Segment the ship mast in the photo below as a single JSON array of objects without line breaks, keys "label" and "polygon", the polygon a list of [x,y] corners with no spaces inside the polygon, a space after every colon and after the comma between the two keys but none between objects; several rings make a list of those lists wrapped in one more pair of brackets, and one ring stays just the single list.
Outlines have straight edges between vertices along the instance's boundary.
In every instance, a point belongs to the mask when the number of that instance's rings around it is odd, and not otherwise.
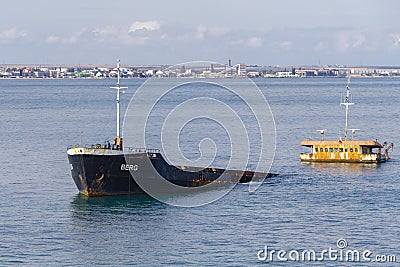
[{"label": "ship mast", "polygon": [[117,85],[114,87],[109,87],[117,90],[117,94],[116,99],[117,106],[116,125],[117,140],[119,141],[121,137],[120,132],[120,90],[122,89],[126,89],[129,87],[121,87],[120,84],[120,61],[121,60],[117,59]]},{"label": "ship mast", "polygon": [[348,131],[348,117],[349,105],[353,105],[355,103],[350,103],[350,86],[349,88],[350,82],[350,75],[349,75],[347,84],[346,89],[346,95],[344,103],[341,103],[341,105],[345,105],[345,115],[346,117],[345,124],[344,141],[347,141]]}]

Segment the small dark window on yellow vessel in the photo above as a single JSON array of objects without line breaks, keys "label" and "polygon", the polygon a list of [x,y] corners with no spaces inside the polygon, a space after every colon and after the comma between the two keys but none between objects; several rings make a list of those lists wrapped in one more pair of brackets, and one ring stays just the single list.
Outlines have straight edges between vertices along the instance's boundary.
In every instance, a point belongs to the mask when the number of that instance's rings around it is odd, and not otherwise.
[{"label": "small dark window on yellow vessel", "polygon": [[323,148],[320,148],[320,152],[323,152]]},{"label": "small dark window on yellow vessel", "polygon": [[325,152],[328,152],[329,151],[328,148],[325,148]]},{"label": "small dark window on yellow vessel", "polygon": [[315,152],[318,152],[318,148],[315,148]]},{"label": "small dark window on yellow vessel", "polygon": [[338,148],[336,148],[334,149],[336,153],[338,152]]},{"label": "small dark window on yellow vessel", "polygon": [[343,148],[340,148],[340,152],[343,152]]},{"label": "small dark window on yellow vessel", "polygon": [[353,148],[350,148],[350,152],[353,152]]},{"label": "small dark window on yellow vessel", "polygon": [[332,152],[333,152],[333,148],[329,148],[329,151]]},{"label": "small dark window on yellow vessel", "polygon": [[358,152],[358,148],[355,148],[354,150],[357,154]]},{"label": "small dark window on yellow vessel", "polygon": [[345,150],[346,154],[348,151],[348,149],[346,147]]}]

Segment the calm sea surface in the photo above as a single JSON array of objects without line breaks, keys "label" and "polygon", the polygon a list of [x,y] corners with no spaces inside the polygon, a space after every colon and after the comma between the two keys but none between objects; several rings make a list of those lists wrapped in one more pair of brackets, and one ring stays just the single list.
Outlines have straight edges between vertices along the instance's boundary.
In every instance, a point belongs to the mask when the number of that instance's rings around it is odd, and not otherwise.
[{"label": "calm sea surface", "polygon": [[[400,178],[400,155],[396,145],[390,162],[376,166],[321,164],[300,164],[298,153],[306,151],[299,146],[301,140],[308,137],[319,138],[317,129],[327,129],[326,137],[337,139],[344,126],[344,110],[339,106],[340,96],[345,91],[346,79],[256,79],[255,81],[269,101],[276,123],[277,149],[272,171],[281,175],[267,180],[255,193],[248,193],[248,185],[239,185],[225,197],[211,204],[195,208],[180,208],[161,203],[147,196],[86,198],[79,195],[71,177],[66,152],[67,145],[78,143],[91,144],[114,136],[115,128],[115,90],[107,89],[116,81],[110,80],[0,80],[0,113],[1,117],[0,138],[0,265],[53,266],[131,265],[144,266],[170,265],[213,266],[249,266],[279,263],[258,260],[257,253],[267,245],[269,249],[291,251],[338,249],[337,239],[346,239],[349,249],[370,250],[373,255],[395,255],[400,262]],[[361,128],[356,137],[400,143],[400,79],[353,79],[351,85],[355,106],[350,107],[350,128]],[[121,80],[129,89],[122,97],[122,108],[126,108],[131,97],[143,80]],[[332,261],[319,262],[319,266],[335,266],[345,264]],[[308,266],[310,262],[296,263]]]}]

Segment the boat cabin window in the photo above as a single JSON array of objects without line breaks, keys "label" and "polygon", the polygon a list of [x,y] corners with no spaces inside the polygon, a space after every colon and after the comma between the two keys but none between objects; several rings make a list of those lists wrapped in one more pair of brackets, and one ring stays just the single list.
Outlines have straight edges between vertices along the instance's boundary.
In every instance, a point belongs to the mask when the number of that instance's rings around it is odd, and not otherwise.
[{"label": "boat cabin window", "polygon": [[350,148],[350,152],[353,152],[353,148]]},{"label": "boat cabin window", "polygon": [[342,152],[343,152],[343,148],[340,148],[339,151]]},{"label": "boat cabin window", "polygon": [[370,154],[371,153],[371,149],[368,147],[362,147],[362,154]]},{"label": "boat cabin window", "polygon": [[333,148],[329,148],[329,151],[332,152],[333,152]]},{"label": "boat cabin window", "polygon": [[334,148],[335,152],[337,153],[338,152],[338,148]]},{"label": "boat cabin window", "polygon": [[316,152],[318,152],[318,148],[316,146],[315,151]]},{"label": "boat cabin window", "polygon": [[325,152],[328,152],[329,151],[328,148],[325,148]]},{"label": "boat cabin window", "polygon": [[323,148],[320,148],[320,152],[323,152]]},{"label": "boat cabin window", "polygon": [[358,152],[358,148],[355,148],[354,150],[357,154]]},{"label": "boat cabin window", "polygon": [[348,151],[347,147],[345,150],[346,154]]}]

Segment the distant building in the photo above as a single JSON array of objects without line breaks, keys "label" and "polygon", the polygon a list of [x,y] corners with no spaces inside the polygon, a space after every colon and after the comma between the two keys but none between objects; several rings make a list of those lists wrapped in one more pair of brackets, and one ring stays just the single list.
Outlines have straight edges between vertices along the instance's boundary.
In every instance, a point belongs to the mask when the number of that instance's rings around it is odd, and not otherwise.
[{"label": "distant building", "polygon": [[246,66],[245,64],[237,64],[236,66],[237,74],[236,72],[237,76],[238,76],[242,77],[247,75]]},{"label": "distant building", "polygon": [[317,76],[318,73],[317,70],[296,70],[295,72],[298,77],[313,77]]}]

